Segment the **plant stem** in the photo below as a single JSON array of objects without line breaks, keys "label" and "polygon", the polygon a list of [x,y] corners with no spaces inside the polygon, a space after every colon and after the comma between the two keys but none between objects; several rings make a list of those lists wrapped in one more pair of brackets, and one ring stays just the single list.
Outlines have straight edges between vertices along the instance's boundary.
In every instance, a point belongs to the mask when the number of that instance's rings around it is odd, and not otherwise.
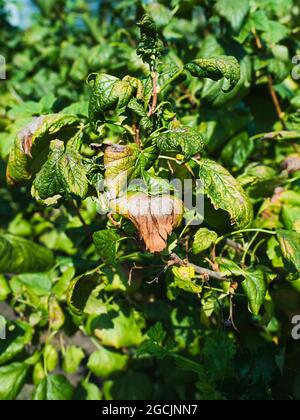
[{"label": "plant stem", "polygon": [[187,261],[182,260],[177,254],[173,253],[172,255],[171,253],[171,259],[169,263],[171,265],[178,265],[184,267],[192,267],[195,271],[196,273],[207,276],[210,278],[213,278],[220,281],[231,281],[226,279],[224,274],[216,272],[213,271],[202,267],[200,267]]},{"label": "plant stem", "polygon": [[257,134],[251,137],[253,141],[261,139],[264,140],[270,140],[274,139],[285,140],[296,140],[300,138],[300,132],[296,131],[287,131],[283,130],[281,131]]},{"label": "plant stem", "polygon": [[279,119],[285,128],[286,126],[284,119],[284,114],[281,108],[281,106],[279,100],[279,99],[273,85],[273,79],[271,75],[268,75],[268,84],[270,93]]},{"label": "plant stem", "polygon": [[148,113],[148,117],[151,117],[155,111],[156,109],[158,99],[158,95],[157,78],[158,80],[157,72],[154,70],[156,69],[152,69],[151,73],[153,89],[152,104],[150,109]]},{"label": "plant stem", "polygon": [[229,236],[233,236],[240,233],[256,232],[260,233],[264,233],[272,235],[276,235],[278,233],[275,231],[268,230],[264,229],[260,229],[252,228],[251,229],[247,229],[231,232],[220,237],[218,239],[216,242],[216,246],[218,244],[227,237]]}]

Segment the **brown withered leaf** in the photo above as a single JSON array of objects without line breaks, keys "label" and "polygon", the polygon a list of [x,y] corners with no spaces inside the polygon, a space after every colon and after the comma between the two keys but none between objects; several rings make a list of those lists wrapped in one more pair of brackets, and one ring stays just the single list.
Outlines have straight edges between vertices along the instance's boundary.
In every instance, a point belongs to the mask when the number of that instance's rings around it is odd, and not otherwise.
[{"label": "brown withered leaf", "polygon": [[183,202],[177,198],[167,195],[153,196],[151,197],[143,193],[129,193],[129,194],[111,202],[111,206],[112,210],[119,214],[123,215],[134,223],[139,232],[140,236],[144,241],[148,250],[152,253],[163,251],[167,245],[167,239],[174,229],[181,223],[183,212]]},{"label": "brown withered leaf", "polygon": [[296,155],[292,155],[286,158],[283,163],[282,166],[283,168],[287,170],[289,174],[296,173],[294,172],[300,171],[300,155],[298,154]]}]

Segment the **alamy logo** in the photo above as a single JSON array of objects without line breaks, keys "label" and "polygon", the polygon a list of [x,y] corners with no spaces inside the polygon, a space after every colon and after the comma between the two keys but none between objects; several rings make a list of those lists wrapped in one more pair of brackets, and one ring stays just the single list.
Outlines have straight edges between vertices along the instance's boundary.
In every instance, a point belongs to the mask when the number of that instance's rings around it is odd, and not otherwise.
[{"label": "alamy logo", "polygon": [[294,327],[292,330],[292,338],[295,340],[300,340],[300,315],[295,315],[292,320],[292,325],[293,323]]},{"label": "alamy logo", "polygon": [[0,55],[0,78],[1,80],[5,80],[6,78],[6,61],[4,56]]},{"label": "alamy logo", "polygon": [[2,340],[6,339],[6,321],[4,317],[2,316],[0,316],[0,340]]}]

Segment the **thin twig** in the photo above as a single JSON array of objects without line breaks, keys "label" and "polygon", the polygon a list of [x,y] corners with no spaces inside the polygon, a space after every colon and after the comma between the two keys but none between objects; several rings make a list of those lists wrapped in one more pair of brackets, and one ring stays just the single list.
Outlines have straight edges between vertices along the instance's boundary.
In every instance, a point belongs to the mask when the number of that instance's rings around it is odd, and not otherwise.
[{"label": "thin twig", "polygon": [[[268,85],[270,94],[273,102],[279,119],[283,125],[285,128],[286,126],[284,119],[284,114],[281,108],[280,102],[276,92],[274,88],[272,75],[268,74]],[[264,47],[262,42],[255,28],[252,28],[251,30],[255,38],[256,44],[257,47],[259,51],[262,51]]]},{"label": "thin twig", "polygon": [[268,83],[269,89],[271,96],[273,102],[277,113],[278,117],[282,123],[285,128],[286,125],[284,119],[284,114],[281,108],[281,106],[279,100],[279,99],[273,85],[273,79],[271,75],[268,75]]},{"label": "thin twig", "polygon": [[185,260],[182,260],[177,254],[173,253],[172,255],[171,253],[171,260],[169,261],[169,265],[177,265],[185,267],[192,267],[195,271],[197,273],[205,276],[209,278],[211,278],[222,281],[231,281],[225,278],[225,274],[220,273],[201,267],[200,267]]},{"label": "thin twig", "polygon": [[158,99],[158,95],[157,78],[157,74],[155,70],[151,72],[151,73],[153,88],[153,93],[152,104],[150,109],[148,113],[148,117],[151,117],[155,111],[156,109]]}]

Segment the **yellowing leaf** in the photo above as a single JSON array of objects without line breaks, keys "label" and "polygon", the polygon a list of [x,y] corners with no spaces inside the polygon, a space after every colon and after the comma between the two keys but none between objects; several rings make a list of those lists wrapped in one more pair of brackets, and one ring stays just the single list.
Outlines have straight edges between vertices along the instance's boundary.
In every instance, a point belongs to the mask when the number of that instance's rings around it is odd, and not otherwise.
[{"label": "yellowing leaf", "polygon": [[72,115],[54,114],[49,114],[34,119],[33,122],[20,131],[10,152],[7,170],[7,181],[11,184],[23,183],[31,179],[32,173],[37,171],[42,164],[47,158],[51,136],[59,132],[65,127],[70,126],[78,121],[78,117]]}]

